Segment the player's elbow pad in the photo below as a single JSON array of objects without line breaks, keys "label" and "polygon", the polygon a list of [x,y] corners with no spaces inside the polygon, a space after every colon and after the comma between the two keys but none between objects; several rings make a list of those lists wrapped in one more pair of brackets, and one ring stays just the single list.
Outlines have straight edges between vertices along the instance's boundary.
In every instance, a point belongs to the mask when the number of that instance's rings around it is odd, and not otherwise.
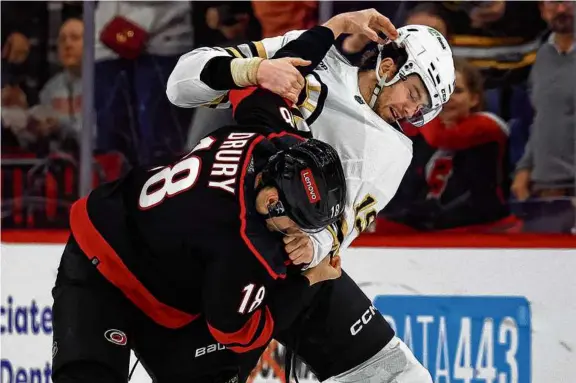
[{"label": "player's elbow pad", "polygon": [[274,321],[268,307],[256,310],[240,329],[236,331],[223,331],[215,327],[208,321],[208,327],[212,335],[218,342],[234,352],[241,353],[248,352],[266,345],[271,338],[274,327]]}]

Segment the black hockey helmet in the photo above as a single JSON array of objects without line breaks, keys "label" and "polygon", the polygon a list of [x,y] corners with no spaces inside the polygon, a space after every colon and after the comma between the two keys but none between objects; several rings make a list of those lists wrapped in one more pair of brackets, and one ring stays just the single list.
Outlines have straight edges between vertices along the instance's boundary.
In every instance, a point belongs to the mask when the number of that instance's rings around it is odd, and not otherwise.
[{"label": "black hockey helmet", "polygon": [[338,155],[334,148],[323,142],[314,139],[310,139],[285,150],[279,152],[270,158],[262,172],[263,185],[277,187],[280,197],[280,204],[271,212],[273,216],[288,215],[301,229],[310,231],[319,230],[337,221],[343,213],[346,200],[346,183],[343,169]]}]

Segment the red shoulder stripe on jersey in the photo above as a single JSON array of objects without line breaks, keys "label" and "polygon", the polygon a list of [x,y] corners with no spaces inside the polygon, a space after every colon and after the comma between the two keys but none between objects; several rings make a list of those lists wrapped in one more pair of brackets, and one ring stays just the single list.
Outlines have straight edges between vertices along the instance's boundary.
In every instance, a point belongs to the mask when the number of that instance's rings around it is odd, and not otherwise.
[{"label": "red shoulder stripe on jersey", "polygon": [[285,278],[285,274],[279,274],[274,271],[265,259],[255,247],[246,233],[246,208],[244,200],[245,199],[244,188],[244,184],[245,176],[252,156],[253,148],[265,138],[262,136],[257,136],[251,143],[247,151],[241,173],[239,185],[240,220],[241,220],[240,234],[244,242],[250,250],[264,267],[273,279]]},{"label": "red shoulder stripe on jersey", "polygon": [[297,134],[292,133],[285,131],[284,132],[276,133],[272,133],[267,136],[268,139],[272,139],[286,136],[290,136],[295,138],[301,141],[305,141],[306,139]]},{"label": "red shoulder stripe on jersey", "polygon": [[[274,326],[274,322],[270,311],[267,306],[265,309],[264,317],[262,318],[262,309],[258,309],[250,318],[242,328],[236,332],[230,333],[223,332],[213,327],[208,322],[208,327],[210,332],[217,342],[225,345],[236,344],[233,346],[228,346],[229,349],[235,352],[240,353],[247,352],[264,346],[271,339]],[[262,319],[264,320],[264,325],[259,335],[255,338],[257,332]]]},{"label": "red shoulder stripe on jersey", "polygon": [[[246,87],[248,88],[236,89],[230,90],[228,94],[229,100],[231,104],[233,109],[233,113],[236,113],[236,108],[244,99],[248,97],[258,89],[258,87]],[[288,100],[284,98],[285,103],[289,107],[294,104]]]},{"label": "red shoulder stripe on jersey", "polygon": [[126,266],[116,252],[99,233],[90,220],[87,209],[87,196],[73,204],[70,215],[70,222],[71,230],[78,244],[89,259],[97,258],[99,262],[96,268],[108,281],[121,290],[128,299],[158,324],[171,329],[179,328],[193,321],[199,316],[186,313],[158,301],[142,284]]},{"label": "red shoulder stripe on jersey", "polygon": [[229,96],[229,100],[232,106],[233,110],[233,114],[235,114],[237,106],[238,106],[241,101],[248,97],[257,90],[257,87],[246,87],[248,88],[236,89],[230,90],[228,94]]}]

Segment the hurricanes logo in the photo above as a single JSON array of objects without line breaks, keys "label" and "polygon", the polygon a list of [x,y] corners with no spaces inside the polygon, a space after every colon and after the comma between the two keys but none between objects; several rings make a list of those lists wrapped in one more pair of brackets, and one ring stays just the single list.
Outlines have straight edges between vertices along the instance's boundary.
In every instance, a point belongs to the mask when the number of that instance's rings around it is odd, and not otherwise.
[{"label": "hurricanes logo", "polygon": [[310,203],[316,203],[321,200],[316,183],[309,168],[308,168],[301,171],[301,179],[305,189],[308,198]]},{"label": "hurricanes logo", "polygon": [[114,329],[110,329],[105,332],[104,337],[110,342],[117,345],[121,346],[125,346],[127,343],[127,337],[125,333],[119,330]]}]

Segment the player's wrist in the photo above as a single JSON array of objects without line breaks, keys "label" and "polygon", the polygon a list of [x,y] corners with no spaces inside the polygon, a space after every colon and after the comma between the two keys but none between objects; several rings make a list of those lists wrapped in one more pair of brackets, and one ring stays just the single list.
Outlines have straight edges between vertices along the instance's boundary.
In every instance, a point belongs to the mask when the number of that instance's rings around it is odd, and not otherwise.
[{"label": "player's wrist", "polygon": [[260,64],[265,60],[261,58],[258,57],[254,58],[237,58],[233,59],[230,63],[230,67],[232,78],[235,84],[240,87],[245,87],[254,86],[258,85],[257,79],[257,75]]},{"label": "player's wrist", "polygon": [[317,274],[318,274],[318,271],[314,269],[316,268],[311,268],[301,274],[308,280],[309,285],[311,286],[321,281],[320,280],[320,279]]},{"label": "player's wrist", "polygon": [[334,35],[334,39],[338,38],[340,34],[345,33],[346,27],[346,14],[340,14],[333,17],[323,24],[322,26],[327,28],[331,30],[332,31]]}]

